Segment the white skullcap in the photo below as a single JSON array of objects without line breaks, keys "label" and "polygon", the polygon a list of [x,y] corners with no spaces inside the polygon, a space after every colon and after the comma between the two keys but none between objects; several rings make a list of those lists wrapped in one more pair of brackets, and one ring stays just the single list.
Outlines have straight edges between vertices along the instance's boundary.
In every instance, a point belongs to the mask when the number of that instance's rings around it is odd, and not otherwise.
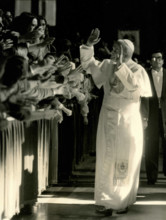
[{"label": "white skullcap", "polygon": [[119,42],[125,46],[127,46],[131,51],[132,54],[134,51],[134,46],[133,42],[128,39],[119,39],[118,42]]},{"label": "white skullcap", "polygon": [[128,46],[131,50],[133,53],[134,51],[134,46],[133,42],[128,39],[123,39],[124,41]]}]

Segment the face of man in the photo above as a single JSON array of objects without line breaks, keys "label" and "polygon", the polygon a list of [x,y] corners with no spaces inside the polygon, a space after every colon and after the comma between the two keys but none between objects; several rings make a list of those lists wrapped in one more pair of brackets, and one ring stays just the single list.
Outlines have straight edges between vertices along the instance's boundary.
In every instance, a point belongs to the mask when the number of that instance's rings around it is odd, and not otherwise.
[{"label": "face of man", "polygon": [[152,69],[157,70],[155,71],[159,71],[162,67],[164,63],[164,62],[163,58],[162,53],[158,52],[159,53],[154,53],[152,54],[151,63]]},{"label": "face of man", "polygon": [[120,45],[118,43],[114,43],[113,46],[111,53],[111,59],[115,62],[117,62],[120,56]]}]

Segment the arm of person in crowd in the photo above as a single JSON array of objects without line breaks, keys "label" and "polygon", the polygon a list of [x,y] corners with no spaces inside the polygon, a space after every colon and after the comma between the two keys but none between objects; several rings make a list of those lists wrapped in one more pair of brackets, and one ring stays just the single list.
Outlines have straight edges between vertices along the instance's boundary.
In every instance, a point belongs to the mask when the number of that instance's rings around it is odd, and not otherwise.
[{"label": "arm of person in crowd", "polygon": [[53,101],[51,102],[52,106],[59,110],[61,110],[67,114],[67,116],[71,116],[72,115],[72,111],[64,106],[58,99],[58,98],[55,97]]},{"label": "arm of person in crowd", "polygon": [[46,99],[48,97],[52,97],[56,95],[63,95],[68,94],[68,91],[66,87],[62,85],[57,88],[48,88],[50,87],[45,88],[35,87],[31,89],[26,91],[27,92],[22,93],[22,95],[26,95],[28,97],[34,98],[38,101],[37,102],[43,99]]},{"label": "arm of person in crowd", "polygon": [[37,50],[37,49],[47,46],[51,45],[54,41],[56,39],[54,37],[50,37],[46,39],[42,42],[32,44],[28,44],[28,49],[30,53]]}]

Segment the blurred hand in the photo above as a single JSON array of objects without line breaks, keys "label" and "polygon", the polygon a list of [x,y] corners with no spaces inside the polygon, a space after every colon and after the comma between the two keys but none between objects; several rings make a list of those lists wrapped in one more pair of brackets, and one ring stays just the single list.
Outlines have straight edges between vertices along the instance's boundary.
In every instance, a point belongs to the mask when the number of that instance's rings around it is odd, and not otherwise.
[{"label": "blurred hand", "polygon": [[55,64],[54,65],[58,67],[60,67],[64,65],[66,63],[68,63],[69,59],[68,57],[63,54],[64,55],[62,55],[58,58],[55,60]]},{"label": "blurred hand", "polygon": [[71,65],[70,61],[67,62],[63,65],[59,65],[58,68],[58,72],[59,74],[64,76],[64,77],[68,75],[70,71],[72,66]]},{"label": "blurred hand", "polygon": [[44,46],[50,45],[54,42],[55,38],[54,37],[50,37],[46,39],[39,45],[42,47],[46,47]]},{"label": "blurred hand", "polygon": [[2,50],[6,50],[11,48],[12,46],[13,48],[13,40],[9,39],[4,40],[6,41],[2,40],[1,39],[0,43]]},{"label": "blurred hand", "polygon": [[76,69],[72,70],[71,69],[68,76],[68,80],[71,81],[79,80],[82,81],[83,76],[82,72],[83,74],[84,71],[81,65],[79,65]]},{"label": "blurred hand", "polygon": [[22,42],[30,42],[35,41],[38,37],[38,33],[35,29],[34,31],[26,33],[25,35],[20,36],[19,41]]},{"label": "blurred hand", "polygon": [[69,94],[70,92],[68,87],[64,85],[59,86],[58,88],[54,89],[55,96],[56,95],[61,95],[65,96]]}]

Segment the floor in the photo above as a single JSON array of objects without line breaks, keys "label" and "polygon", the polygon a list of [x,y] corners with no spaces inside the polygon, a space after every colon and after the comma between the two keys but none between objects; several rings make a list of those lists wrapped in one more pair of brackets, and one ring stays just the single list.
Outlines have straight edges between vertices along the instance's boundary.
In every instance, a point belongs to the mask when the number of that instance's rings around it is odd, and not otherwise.
[{"label": "floor", "polygon": [[[12,220],[67,220],[65,219],[74,220],[105,220],[109,219],[124,220],[166,220],[166,177],[160,172],[158,176],[158,180],[156,184],[151,186],[147,185],[146,175],[144,171],[144,163],[142,163],[142,169],[140,179],[140,183],[136,203],[132,206],[130,208],[128,213],[119,215],[114,212],[112,216],[107,217],[102,215],[95,212],[94,199],[94,171],[89,170],[85,172],[77,172],[75,175],[75,179],[73,178],[73,187],[61,186],[54,186],[50,187],[39,196],[36,204],[33,208],[33,214],[27,214],[15,216]],[[79,179],[79,173],[81,177]],[[89,183],[87,182],[89,179]]]},{"label": "floor", "polygon": [[130,208],[127,214],[118,215],[115,213],[110,217],[105,217],[98,214],[95,211],[93,196],[93,188],[89,188],[83,187],[84,188],[75,187],[77,188],[69,187],[54,187],[52,194],[43,195],[38,198],[38,202],[34,210],[34,214],[29,215],[17,216],[13,219],[24,220],[63,220],[67,219],[76,220],[86,220],[101,219],[105,220],[109,219],[130,220],[165,220],[166,208],[166,188],[162,188],[155,190],[153,187],[147,194],[145,189],[142,188],[138,194],[136,203]]}]

